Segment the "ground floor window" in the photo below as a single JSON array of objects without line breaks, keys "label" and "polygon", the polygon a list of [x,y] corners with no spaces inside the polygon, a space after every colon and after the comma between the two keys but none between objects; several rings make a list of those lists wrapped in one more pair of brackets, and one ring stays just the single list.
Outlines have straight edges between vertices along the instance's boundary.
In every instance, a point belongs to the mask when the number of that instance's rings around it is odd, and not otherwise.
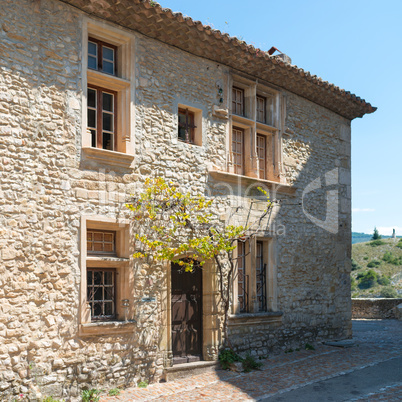
[{"label": "ground floor window", "polygon": [[244,242],[239,241],[235,250],[235,269],[233,292],[234,290],[233,305],[233,313],[253,313],[271,311],[276,311],[276,270],[273,249],[273,239],[263,238],[256,238]]},{"label": "ground floor window", "polygon": [[90,308],[91,314],[91,320],[107,320],[114,319],[116,315],[116,302],[115,298],[116,292],[116,269],[87,268],[87,302]]}]

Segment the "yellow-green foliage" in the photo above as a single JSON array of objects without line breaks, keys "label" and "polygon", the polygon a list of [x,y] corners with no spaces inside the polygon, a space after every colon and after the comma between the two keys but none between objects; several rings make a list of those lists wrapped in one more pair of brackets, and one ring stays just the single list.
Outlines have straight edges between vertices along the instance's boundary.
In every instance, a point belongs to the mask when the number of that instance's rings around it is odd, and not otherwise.
[{"label": "yellow-green foliage", "polygon": [[[186,271],[191,271],[194,263],[192,259],[176,259],[180,255],[187,254],[192,257],[196,257],[201,266],[208,260],[213,259],[222,252],[229,252],[235,248],[235,240],[244,236],[251,227],[247,226],[222,225],[217,216],[210,212],[213,206],[213,200],[208,200],[202,196],[194,196],[189,193],[182,192],[178,186],[171,182],[167,182],[162,178],[146,179],[143,192],[126,205],[133,213],[133,217],[141,231],[135,235],[140,244],[140,250],[135,251],[134,258],[150,257],[158,261],[168,260],[183,266]],[[272,205],[265,190],[259,189],[267,198],[267,209]]]}]

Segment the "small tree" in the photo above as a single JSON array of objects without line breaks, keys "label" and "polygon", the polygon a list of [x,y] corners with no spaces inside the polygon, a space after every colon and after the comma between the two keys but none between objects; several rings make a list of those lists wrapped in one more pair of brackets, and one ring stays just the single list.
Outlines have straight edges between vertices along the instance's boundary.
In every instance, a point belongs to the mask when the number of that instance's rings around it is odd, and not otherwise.
[{"label": "small tree", "polygon": [[376,227],[375,226],[373,234],[372,239],[373,240],[381,239],[382,237],[379,233]]},{"label": "small tree", "polygon": [[[125,205],[133,212],[133,218],[137,225],[136,236],[137,242],[134,258],[150,258],[156,261],[168,261],[179,264],[186,271],[192,271],[195,259],[201,268],[206,261],[213,260],[217,266],[220,296],[224,314],[223,331],[224,338],[223,346],[230,345],[228,338],[228,319],[233,281],[236,272],[237,262],[233,257],[233,251],[236,247],[238,241],[247,241],[256,235],[272,207],[267,192],[259,188],[264,196],[265,209],[259,215],[255,221],[242,225],[234,225],[226,224],[220,220],[218,215],[214,213],[217,200],[213,199],[208,200],[202,196],[194,196],[189,193],[182,192],[178,186],[173,183],[168,183],[162,178],[146,179],[143,192]],[[184,255],[190,258],[178,258]]]}]

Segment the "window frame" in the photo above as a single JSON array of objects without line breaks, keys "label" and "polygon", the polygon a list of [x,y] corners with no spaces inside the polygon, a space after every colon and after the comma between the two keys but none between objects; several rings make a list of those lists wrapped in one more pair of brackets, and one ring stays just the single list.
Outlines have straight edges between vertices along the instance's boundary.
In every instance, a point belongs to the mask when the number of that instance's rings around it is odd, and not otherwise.
[{"label": "window frame", "polygon": [[[118,92],[92,84],[88,84],[88,89],[96,90],[96,105],[95,109],[96,113],[96,128],[89,127],[89,124],[87,124],[89,130],[95,129],[96,133],[95,137],[96,139],[96,146],[94,147],[91,142],[92,147],[111,151],[115,151],[117,147],[117,143],[118,133],[117,129],[118,125],[118,118],[117,118],[119,111],[117,98]],[[113,94],[113,133],[112,131],[113,139],[113,149],[103,148],[103,135],[105,130],[103,130],[103,113],[105,112],[103,108],[103,93]],[[88,110],[93,108],[87,105]],[[110,114],[107,110],[106,112]],[[88,98],[88,92],[87,95]]]},{"label": "window frame", "polygon": [[[83,16],[82,42],[83,46],[82,69],[82,154],[83,162],[93,168],[95,163],[104,165],[117,166],[121,168],[133,168],[135,155],[135,83],[136,79],[135,68],[135,35],[102,21],[96,21],[89,17]],[[113,150],[103,149],[102,145],[98,140],[97,147],[92,147],[92,134],[88,127],[88,86],[97,86],[107,92],[115,92],[115,132]],[[115,75],[93,69],[88,68],[88,43],[89,39],[98,41],[116,47],[115,56]]]},{"label": "window frame", "polygon": [[[236,115],[245,117],[245,91],[242,87],[232,86],[232,105],[231,109],[232,113]],[[237,100],[237,94],[241,94],[241,100],[239,103]],[[239,114],[238,111],[238,105],[240,105],[241,112]]]},{"label": "window frame", "polygon": [[[232,143],[231,147],[232,151],[232,161],[233,169],[235,174],[244,175],[245,169],[245,157],[244,153],[245,149],[244,142],[245,144],[245,131],[242,127],[233,126],[232,129]],[[239,144],[239,142],[234,140],[237,134],[241,134],[241,140],[240,151],[242,152],[237,152],[237,150],[234,150],[234,143]],[[240,155],[241,165],[236,164],[236,155]]]},{"label": "window frame", "polygon": [[[245,254],[239,254],[239,249],[237,246],[233,251],[233,258],[235,262],[235,271],[233,283],[232,313],[236,315],[261,314],[278,311],[277,300],[277,283],[276,252],[275,254],[276,240],[272,237],[262,237],[258,236],[250,239],[245,242],[238,241],[238,244],[243,242],[244,246]],[[239,301],[239,289],[241,285],[239,282],[238,258],[241,257],[245,264],[244,274],[249,277],[247,288],[248,305],[246,309],[242,307]],[[263,285],[263,289],[258,289],[257,273],[258,244],[262,252],[262,262],[265,266],[265,276]],[[259,291],[266,299],[261,307],[258,299],[259,295]]]},{"label": "window frame", "polygon": [[[87,279],[87,302],[90,307],[91,322],[104,321],[112,321],[116,319],[116,303],[117,299],[116,278],[116,268],[105,268],[91,267],[87,267],[87,278],[89,272],[102,272],[102,276],[104,279],[104,272],[112,272],[112,285],[100,284],[101,289],[103,289],[103,293],[106,286],[113,290],[113,296],[112,300],[108,300],[104,298],[95,300],[90,298],[88,295],[89,289],[95,287],[94,283],[89,284]],[[94,316],[94,304],[100,302],[103,306],[102,308],[104,312],[104,302],[112,302],[112,314],[106,315],[106,314]]]},{"label": "window frame", "polygon": [[[97,68],[95,69],[89,67],[89,61],[88,64],[88,69],[93,69],[91,70],[99,71],[105,74],[109,74],[114,76],[118,76],[118,68],[117,70],[118,62],[118,47],[110,43],[88,36],[88,43],[95,43],[97,46],[97,53],[96,62]],[[105,47],[113,49],[114,53],[113,69],[113,73],[109,73],[103,69],[103,48]],[[89,59],[90,55],[89,50],[88,50],[87,54]]]},{"label": "window frame", "polygon": [[[130,256],[132,253],[130,242],[130,221],[125,219],[116,219],[98,215],[81,215],[80,240],[80,267],[81,271],[80,298],[79,331],[79,335],[102,335],[105,333],[112,334],[123,333],[132,330],[135,325],[134,296],[134,270],[130,261]],[[87,271],[94,269],[115,269],[115,317],[106,317],[106,319],[92,319],[88,301]],[[115,232],[115,255],[108,255],[103,253],[95,254],[88,252],[87,245],[87,233],[95,231],[108,232]]]},{"label": "window frame", "polygon": [[[266,107],[267,109],[267,101],[266,103],[267,98],[258,94],[256,96],[256,120],[257,122],[265,124],[266,122],[266,118],[267,112]],[[262,100],[263,107],[261,108],[263,109],[259,108],[259,100]],[[262,112],[262,118],[259,118],[259,116]]]},{"label": "window frame", "polygon": [[[239,241],[237,244],[237,254],[236,258],[237,270],[237,300],[239,307],[239,313],[247,313],[249,310],[249,277],[246,273],[246,243]],[[241,266],[239,265],[241,260]],[[241,245],[241,248],[238,247]]]},{"label": "window frame", "polygon": [[[195,130],[197,127],[197,125],[195,125],[195,113],[191,110],[188,109],[190,108],[185,108],[179,107],[178,110],[178,140],[187,143],[194,144],[195,140]],[[182,139],[179,134],[180,134],[180,129],[182,128],[186,129],[185,130],[185,137],[187,137],[188,128],[189,130],[190,128],[190,133],[188,134],[188,138],[186,138]],[[180,126],[180,115],[184,115],[183,114],[185,115],[186,122],[184,127],[181,127]],[[190,122],[188,122],[189,116],[190,118]]]},{"label": "window frame", "polygon": [[264,257],[264,243],[260,240],[256,240],[255,270],[256,280],[256,297],[258,309],[258,312],[267,312],[267,274],[266,270],[267,268],[267,264]]},{"label": "window frame", "polygon": [[[114,231],[101,230],[93,229],[87,229],[87,255],[106,255],[117,256],[116,251],[116,232]],[[89,250],[88,248],[88,244],[89,240],[88,239],[88,234],[90,233],[94,233],[113,234],[113,249],[111,252],[105,251]],[[95,243],[95,240],[93,239],[92,243]],[[104,243],[106,242],[101,242]]]},{"label": "window frame", "polygon": [[[258,177],[261,179],[265,180],[267,177],[267,144],[268,140],[266,136],[257,132],[256,137],[256,152],[258,160]],[[259,144],[259,139],[263,138],[264,145],[262,148]],[[261,157],[261,153],[262,151],[262,155]]]},{"label": "window frame", "polygon": [[[229,79],[230,109],[230,134],[226,144],[228,150],[226,172],[232,174],[243,175],[252,179],[283,183],[287,182],[283,171],[282,158],[282,138],[286,109],[284,103],[284,97],[281,93],[279,88],[274,88],[254,79],[237,74],[233,74]],[[239,169],[234,164],[232,133],[232,127],[241,127],[244,131],[244,168],[242,174],[238,173]],[[240,90],[244,92],[244,115],[237,115],[234,105],[237,99],[234,92]],[[259,135],[265,136],[265,163],[259,152],[257,145]]]}]

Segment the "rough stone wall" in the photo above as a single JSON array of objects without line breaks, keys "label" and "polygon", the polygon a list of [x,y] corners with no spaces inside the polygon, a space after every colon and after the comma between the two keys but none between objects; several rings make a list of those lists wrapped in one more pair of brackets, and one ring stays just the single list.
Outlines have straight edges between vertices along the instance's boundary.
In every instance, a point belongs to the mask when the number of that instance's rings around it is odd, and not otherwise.
[{"label": "rough stone wall", "polygon": [[367,319],[386,319],[397,318],[395,312],[395,307],[402,303],[402,299],[396,299],[378,298],[374,299],[360,298],[352,299],[352,319],[358,319],[362,318]]},{"label": "rough stone wall", "polygon": [[[133,334],[85,337],[78,335],[80,280],[79,256],[80,218],[82,214],[127,217],[123,204],[127,195],[134,192],[148,176],[161,176],[178,181],[189,191],[207,193],[207,185],[213,185],[207,173],[208,164],[225,167],[227,121],[212,115],[213,106],[218,104],[216,82],[226,82],[228,72],[225,68],[136,34],[136,118],[135,123],[136,157],[134,169],[88,168],[81,159],[81,101],[82,13],[57,1],[3,0],[0,5],[0,210],[0,394],[6,398],[22,393],[76,397],[84,387],[112,387],[142,380],[159,380],[167,353],[159,348],[165,311],[160,301],[166,284],[166,273],[161,266],[135,267],[135,282],[137,331]],[[286,178],[298,188],[295,197],[279,195],[285,201],[276,208],[272,225],[277,228],[282,224],[286,233],[277,235],[278,308],[284,312],[281,325],[265,324],[232,330],[233,341],[241,350],[250,347],[261,355],[273,347],[287,347],[301,342],[350,336],[349,262],[350,252],[350,126],[348,121],[306,100],[287,93],[287,133],[283,141]],[[300,205],[304,188],[313,180],[338,167],[339,210],[339,222],[336,232],[331,233],[310,222]],[[203,116],[203,146],[195,146],[178,142],[175,119],[178,102],[201,109]],[[305,195],[305,210],[325,221],[325,190]],[[144,292],[157,298],[156,305],[138,303]],[[226,211],[231,198],[222,196],[221,214]],[[231,199],[244,197],[242,188]]]},{"label": "rough stone wall", "polygon": [[[286,134],[283,140],[283,159],[285,174],[288,182],[293,183],[297,190],[293,198],[279,193],[276,197],[284,201],[276,209],[276,217],[271,226],[276,233],[277,251],[277,271],[278,309],[283,312],[282,324],[270,323],[268,318],[251,328],[246,325],[233,328],[232,333],[240,351],[253,347],[257,349],[256,354],[264,355],[267,350],[295,348],[324,339],[342,339],[351,337],[350,266],[351,246],[351,229],[350,224],[351,204],[350,181],[350,125],[348,121],[325,109],[311,102],[291,94],[287,94]],[[319,180],[319,186],[313,191],[309,191],[309,185],[315,180]],[[328,207],[327,198],[332,202]],[[311,222],[309,216],[317,220]]]}]

